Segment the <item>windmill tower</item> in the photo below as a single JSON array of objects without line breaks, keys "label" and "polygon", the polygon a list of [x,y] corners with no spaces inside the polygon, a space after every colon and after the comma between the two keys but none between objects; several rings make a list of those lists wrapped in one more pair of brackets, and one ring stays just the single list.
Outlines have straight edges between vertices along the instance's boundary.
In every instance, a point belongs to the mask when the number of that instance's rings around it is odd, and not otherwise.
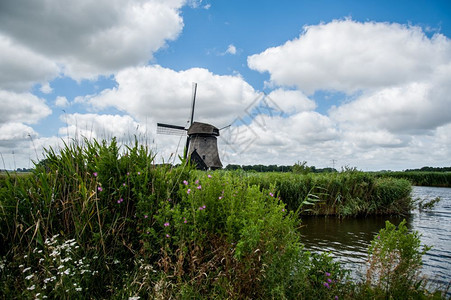
[{"label": "windmill tower", "polygon": [[193,92],[191,112],[189,127],[187,128],[180,126],[168,124],[157,123],[157,134],[183,135],[187,134],[187,140],[184,154],[184,158],[189,157],[191,161],[195,163],[198,169],[204,170],[213,169],[219,169],[223,167],[219,157],[217,142],[217,138],[220,130],[211,124],[196,122],[193,121],[194,117],[195,99],[196,98],[197,84],[193,83]]}]

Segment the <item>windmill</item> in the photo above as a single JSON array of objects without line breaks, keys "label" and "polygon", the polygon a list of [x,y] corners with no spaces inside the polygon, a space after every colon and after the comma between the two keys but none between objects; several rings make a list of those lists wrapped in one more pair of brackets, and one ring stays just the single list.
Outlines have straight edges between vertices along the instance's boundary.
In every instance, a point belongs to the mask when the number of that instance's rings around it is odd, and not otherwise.
[{"label": "windmill", "polygon": [[223,167],[219,157],[217,142],[217,137],[220,135],[219,132],[221,130],[210,124],[198,122],[194,122],[194,112],[197,87],[197,83],[193,83],[193,90],[191,111],[189,127],[187,128],[180,126],[168,124],[157,123],[157,134],[182,135],[187,134],[186,147],[185,146],[184,158],[190,158],[190,160],[196,164],[197,168],[202,170],[215,169],[219,169]]}]

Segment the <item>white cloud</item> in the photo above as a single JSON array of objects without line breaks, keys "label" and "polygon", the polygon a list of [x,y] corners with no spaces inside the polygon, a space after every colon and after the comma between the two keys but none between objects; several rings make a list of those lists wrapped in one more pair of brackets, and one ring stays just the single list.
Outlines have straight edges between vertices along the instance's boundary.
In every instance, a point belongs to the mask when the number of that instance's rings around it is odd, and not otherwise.
[{"label": "white cloud", "polygon": [[0,31],[0,57],[3,57],[0,61],[0,89],[11,90],[11,91],[20,92],[28,90],[34,83],[39,82],[46,81],[54,77],[58,74],[58,67],[56,63],[49,58],[41,54],[35,52],[26,47],[23,46],[12,41],[12,39],[4,35]]},{"label": "white cloud", "polygon": [[152,66],[131,68],[121,71],[116,75],[117,87],[103,91],[98,95],[75,98],[77,102],[89,103],[96,109],[104,109],[110,107],[114,107],[129,114],[141,122],[154,123],[158,122],[178,124],[182,126],[189,120],[191,107],[192,91],[192,82],[198,82],[195,113],[195,120],[214,124],[219,127],[230,124],[237,115],[242,113],[246,107],[258,96],[257,92],[239,76],[216,75],[203,68],[194,68],[179,72],[159,66]]},{"label": "white cloud", "polygon": [[50,108],[46,105],[44,100],[28,93],[17,93],[1,90],[0,91],[0,105],[2,109],[0,111],[0,124],[3,124],[13,122],[17,123],[17,122],[29,124],[34,124],[51,114]]},{"label": "white cloud", "polygon": [[57,107],[61,107],[63,108],[69,106],[69,102],[66,97],[62,96],[58,96],[55,100],[55,104]]},{"label": "white cloud", "polygon": [[424,79],[433,74],[438,66],[451,63],[451,41],[441,34],[435,34],[432,38],[428,38],[420,27],[383,23],[369,22],[361,23],[350,20],[336,20],[329,23],[304,27],[304,31],[299,37],[280,46],[270,48],[259,54],[253,55],[248,58],[249,67],[262,72],[268,71],[273,82],[278,85],[294,86],[309,93],[320,89],[337,90],[350,93],[363,89],[382,88]]},{"label": "white cloud", "polygon": [[[33,81],[48,81],[50,75],[55,76],[56,63],[62,73],[76,79],[93,78],[101,74],[110,74],[128,66],[145,64],[152,58],[152,54],[165,45],[166,41],[176,39],[183,27],[183,21],[179,10],[185,1],[137,1],[103,0],[97,1],[39,0],[34,2],[24,1],[8,1],[3,3],[0,12],[0,27],[4,37],[0,39],[0,51],[7,52],[7,57],[17,58],[15,62],[5,64],[12,65],[18,74],[26,74],[30,69],[37,73],[26,76],[29,80],[18,80],[24,84]],[[20,62],[21,58],[31,57],[45,67],[39,69],[27,59]],[[11,84],[15,81],[8,82],[5,78],[6,84]],[[23,67],[21,73],[17,65]]]},{"label": "white cloud", "polygon": [[48,82],[43,84],[42,83],[40,90],[41,92],[45,94],[49,94],[52,93],[53,90],[49,83]]},{"label": "white cloud", "polygon": [[232,44],[230,44],[227,49],[225,53],[225,54],[229,54],[234,55],[238,52],[237,51],[236,47]]}]

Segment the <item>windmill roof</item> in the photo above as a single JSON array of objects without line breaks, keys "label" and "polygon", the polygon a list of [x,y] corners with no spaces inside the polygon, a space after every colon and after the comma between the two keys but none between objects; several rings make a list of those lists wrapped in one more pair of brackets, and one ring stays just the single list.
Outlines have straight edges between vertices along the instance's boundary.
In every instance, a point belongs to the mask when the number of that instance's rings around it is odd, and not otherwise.
[{"label": "windmill roof", "polygon": [[197,134],[205,134],[219,136],[219,129],[212,125],[205,123],[195,122],[189,127],[188,131],[188,135]]}]

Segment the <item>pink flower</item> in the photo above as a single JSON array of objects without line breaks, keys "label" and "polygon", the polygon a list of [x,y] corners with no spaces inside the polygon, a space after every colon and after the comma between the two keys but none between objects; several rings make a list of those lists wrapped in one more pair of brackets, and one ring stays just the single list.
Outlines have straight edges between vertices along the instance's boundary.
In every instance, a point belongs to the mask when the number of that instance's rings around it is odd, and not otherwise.
[{"label": "pink flower", "polygon": [[200,184],[198,187],[197,185],[197,189],[200,190],[202,188]]},{"label": "pink flower", "polygon": [[123,203],[123,198],[119,198],[121,199],[117,200],[117,202],[119,205],[122,201]]},{"label": "pink flower", "polygon": [[184,185],[188,185],[188,181],[184,180],[183,183]]},{"label": "pink flower", "polygon": [[166,234],[166,238],[169,238],[171,236],[168,234]]},{"label": "pink flower", "polygon": [[148,218],[148,215],[144,215],[144,218]]},{"label": "pink flower", "polygon": [[204,210],[206,207],[206,205],[201,206],[203,207]]},{"label": "pink flower", "polygon": [[197,180],[196,179],[195,184],[199,184],[199,180]]},{"label": "pink flower", "polygon": [[99,192],[103,191],[102,187],[99,186],[97,189]]},{"label": "pink flower", "polygon": [[332,276],[331,275],[329,272],[325,272],[325,276],[328,277]]},{"label": "pink flower", "polygon": [[97,174],[99,173],[95,172],[93,173],[94,177],[97,177],[99,175]]},{"label": "pink flower", "polygon": [[167,222],[165,223],[164,224],[165,228],[166,227],[170,226],[170,224],[171,223]]},{"label": "pink flower", "polygon": [[126,185],[126,183],[123,183],[124,188]]},{"label": "pink flower", "polygon": [[329,284],[326,282],[323,283],[324,287],[329,288],[330,288]]},{"label": "pink flower", "polygon": [[208,178],[212,178],[212,177],[209,173],[207,176]]},{"label": "pink flower", "polygon": [[286,209],[282,208],[282,212],[285,212],[285,210]]},{"label": "pink flower", "polygon": [[272,197],[274,197],[274,194],[270,192],[269,195]]},{"label": "pink flower", "polygon": [[183,218],[184,220],[184,222],[186,225],[187,221],[185,217]]},{"label": "pink flower", "polygon": [[191,190],[192,189],[188,189],[187,192],[187,194],[190,194]]},{"label": "pink flower", "polygon": [[223,197],[221,196],[217,199],[221,200]]},{"label": "pink flower", "polygon": [[141,172],[138,171],[137,174],[140,175],[141,175]]}]

